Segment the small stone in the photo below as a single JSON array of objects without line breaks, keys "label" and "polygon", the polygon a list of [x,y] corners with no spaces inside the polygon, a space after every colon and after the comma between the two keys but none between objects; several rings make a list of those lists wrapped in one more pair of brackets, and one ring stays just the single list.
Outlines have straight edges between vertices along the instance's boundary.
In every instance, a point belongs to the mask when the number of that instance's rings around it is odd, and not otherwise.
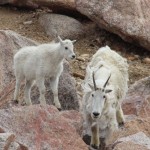
[{"label": "small stone", "polygon": [[150,58],[146,57],[148,58],[144,58],[143,61],[144,63],[149,64],[150,64]]},{"label": "small stone", "polygon": [[21,150],[21,148],[19,144],[15,142],[12,142],[10,145],[8,150]]},{"label": "small stone", "polygon": [[90,55],[88,54],[83,54],[79,57],[86,58],[84,59],[89,58]]},{"label": "small stone", "polygon": [[140,56],[139,55],[135,55],[133,56],[137,59],[139,59]]},{"label": "small stone", "polygon": [[85,60],[86,59],[80,56],[76,58],[78,61],[83,61],[84,63]]},{"label": "small stone", "polygon": [[33,23],[33,21],[26,21],[22,23],[25,25],[29,25]]},{"label": "small stone", "polygon": [[136,59],[136,57],[132,56],[129,56],[127,59],[131,61],[137,60]]},{"label": "small stone", "polygon": [[86,68],[86,66],[84,65],[82,65],[81,64],[80,69],[85,70]]},{"label": "small stone", "polygon": [[10,144],[15,140],[15,135],[11,133],[0,133],[0,150],[3,150],[4,148],[4,150],[9,148]]}]

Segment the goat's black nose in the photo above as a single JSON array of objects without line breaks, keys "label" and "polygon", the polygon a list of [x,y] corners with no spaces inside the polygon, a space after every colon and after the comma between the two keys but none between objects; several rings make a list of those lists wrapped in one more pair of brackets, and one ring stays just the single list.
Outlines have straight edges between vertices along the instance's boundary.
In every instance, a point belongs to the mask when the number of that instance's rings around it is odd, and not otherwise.
[{"label": "goat's black nose", "polygon": [[96,117],[100,115],[101,114],[97,112],[93,112],[93,115]]},{"label": "goat's black nose", "polygon": [[76,56],[74,55],[72,55],[73,60]]}]

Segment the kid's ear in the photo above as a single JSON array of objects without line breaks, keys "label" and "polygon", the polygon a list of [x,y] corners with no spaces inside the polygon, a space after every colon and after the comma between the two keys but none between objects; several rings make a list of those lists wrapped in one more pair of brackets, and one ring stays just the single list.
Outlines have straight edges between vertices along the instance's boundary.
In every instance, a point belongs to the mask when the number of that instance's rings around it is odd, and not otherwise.
[{"label": "kid's ear", "polygon": [[109,93],[113,91],[111,89],[107,89],[106,88],[105,93]]},{"label": "kid's ear", "polygon": [[77,40],[73,40],[72,43],[75,43],[76,41]]},{"label": "kid's ear", "polygon": [[58,39],[61,44],[63,44],[63,40],[59,37],[61,36],[58,36]]}]

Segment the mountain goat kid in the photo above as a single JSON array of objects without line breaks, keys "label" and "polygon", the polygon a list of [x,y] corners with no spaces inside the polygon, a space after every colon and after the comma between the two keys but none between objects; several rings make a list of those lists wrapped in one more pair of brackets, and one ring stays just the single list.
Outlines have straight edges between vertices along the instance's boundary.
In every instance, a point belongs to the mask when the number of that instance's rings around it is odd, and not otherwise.
[{"label": "mountain goat kid", "polygon": [[55,106],[59,109],[61,109],[61,105],[58,98],[58,86],[59,78],[63,70],[63,62],[64,58],[69,59],[73,59],[75,58],[75,54],[73,48],[74,48],[73,44],[75,41],[68,40],[70,39],[63,40],[58,36],[59,43],[55,43],[43,44],[36,46],[30,46],[22,48],[15,54],[14,59],[14,66],[16,81],[16,83],[14,95],[14,101],[18,101],[20,85],[22,80],[25,78],[26,80],[25,91],[24,93],[25,101],[27,105],[31,105],[32,103],[31,104],[30,92],[33,81],[36,80],[36,83],[39,89],[40,95],[40,102],[42,105],[46,105],[45,96],[45,87],[44,82],[46,77],[50,77],[50,83],[52,91],[54,95],[54,102]]},{"label": "mountain goat kid", "polygon": [[87,67],[85,79],[83,84],[82,84],[84,92],[82,109],[86,127],[90,133],[91,135],[91,142],[90,144],[92,148],[98,149],[102,142],[101,140],[103,139],[103,144],[107,145],[108,139],[109,136],[110,138],[111,133],[118,128],[118,124],[120,125],[124,123],[124,119],[123,112],[121,106],[122,99],[124,98],[128,89],[128,84],[127,86],[128,78],[128,66],[127,61],[114,51],[112,50],[107,46],[99,49],[93,56],[91,61]]}]

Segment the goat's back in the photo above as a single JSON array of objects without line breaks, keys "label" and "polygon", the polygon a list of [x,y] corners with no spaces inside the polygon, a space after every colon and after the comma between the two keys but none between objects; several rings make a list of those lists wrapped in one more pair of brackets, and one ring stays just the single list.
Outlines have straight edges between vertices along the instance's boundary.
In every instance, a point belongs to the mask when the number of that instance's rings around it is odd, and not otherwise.
[{"label": "goat's back", "polygon": [[[102,78],[100,77],[104,78],[105,76],[109,76],[108,74],[104,75],[101,74],[102,70],[103,72],[103,67],[105,67],[109,69],[111,73],[110,84],[114,85],[115,88],[120,98],[124,97],[128,89],[128,84],[127,86],[128,78],[128,67],[127,60],[121,56],[116,52],[112,50],[107,46],[101,48],[94,54],[90,63],[87,68],[92,68],[92,70],[91,71],[95,68],[99,68],[95,73],[97,77]],[[88,70],[86,74],[86,75],[89,74],[89,72]],[[102,67],[100,67],[102,64],[104,66]],[[88,75],[88,77],[92,75],[90,75]]]}]

